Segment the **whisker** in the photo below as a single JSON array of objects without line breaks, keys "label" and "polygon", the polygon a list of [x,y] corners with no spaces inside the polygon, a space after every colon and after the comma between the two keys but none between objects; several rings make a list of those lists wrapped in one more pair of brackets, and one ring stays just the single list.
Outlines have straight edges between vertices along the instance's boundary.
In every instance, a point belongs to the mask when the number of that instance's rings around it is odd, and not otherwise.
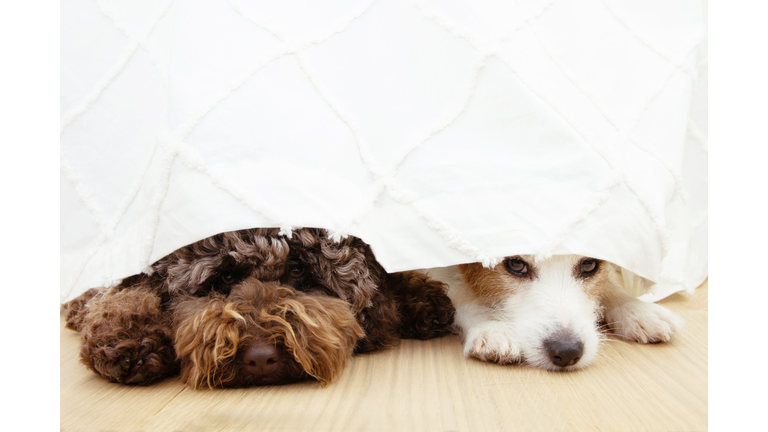
[{"label": "whisker", "polygon": [[604,324],[607,326],[611,326],[616,324],[620,324],[631,323],[634,321],[626,320],[618,320],[620,321],[615,321],[608,323]]},{"label": "whisker", "polygon": [[622,344],[631,345],[628,341],[616,338],[607,338],[606,341],[609,342],[617,343]]},{"label": "whisker", "polygon": [[610,361],[615,365],[619,365],[622,363],[618,362],[613,356],[606,355],[608,354],[603,351],[599,351],[595,359],[596,363],[598,361]]},{"label": "whisker", "polygon": [[611,328],[610,324],[604,324],[602,325],[597,327],[597,330],[600,331],[610,330]]}]

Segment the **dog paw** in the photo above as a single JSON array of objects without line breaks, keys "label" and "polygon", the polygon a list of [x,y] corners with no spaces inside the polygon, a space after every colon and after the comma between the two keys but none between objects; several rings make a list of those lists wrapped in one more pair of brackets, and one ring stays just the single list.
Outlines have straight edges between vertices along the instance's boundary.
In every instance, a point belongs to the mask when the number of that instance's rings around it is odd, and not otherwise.
[{"label": "dog paw", "polygon": [[405,339],[420,339],[425,340],[441,336],[452,332],[455,309],[449,297],[445,294],[446,288],[441,282],[430,280],[424,275],[416,272],[402,273],[410,278],[407,283],[405,291],[399,300],[399,313],[402,318],[401,327],[399,331],[399,337]]},{"label": "dog paw", "polygon": [[108,340],[104,338],[96,342],[86,337],[82,339],[80,355],[81,362],[94,372],[112,382],[130,385],[148,385],[177,372],[178,367],[175,352],[167,335],[146,335],[140,339],[132,339]]},{"label": "dog paw", "polygon": [[107,289],[88,299],[87,306],[80,304],[68,308],[78,313],[77,329],[81,332],[80,362],[99,375],[113,382],[128,384],[146,385],[174,373],[177,368],[176,354],[173,345],[172,315],[160,309],[161,297],[152,290],[137,288],[129,289]]},{"label": "dog paw", "polygon": [[667,342],[671,340],[675,333],[681,331],[685,323],[680,316],[657,304],[638,301],[630,302],[607,312],[605,317],[608,324],[616,335],[624,339],[644,343],[652,343]]},{"label": "dog paw", "polygon": [[494,362],[502,364],[506,364],[518,362],[522,360],[521,350],[515,339],[513,334],[507,329],[496,323],[491,323],[482,324],[469,329],[464,345],[464,352],[465,356],[471,356],[483,361]]}]

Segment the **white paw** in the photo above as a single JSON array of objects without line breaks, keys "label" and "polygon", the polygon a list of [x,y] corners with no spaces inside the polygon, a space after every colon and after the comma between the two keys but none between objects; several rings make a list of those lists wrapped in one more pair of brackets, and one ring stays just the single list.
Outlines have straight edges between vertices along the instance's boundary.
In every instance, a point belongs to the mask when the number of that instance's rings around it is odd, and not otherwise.
[{"label": "white paw", "polygon": [[668,342],[678,332],[684,327],[685,322],[680,316],[657,304],[638,301],[630,302],[607,312],[605,317],[608,324],[616,335],[624,339],[644,343]]},{"label": "white paw", "polygon": [[503,364],[517,362],[522,360],[521,350],[510,330],[504,326],[496,322],[484,322],[469,329],[467,333],[464,345],[464,352],[465,356],[471,356],[484,361],[495,362]]}]

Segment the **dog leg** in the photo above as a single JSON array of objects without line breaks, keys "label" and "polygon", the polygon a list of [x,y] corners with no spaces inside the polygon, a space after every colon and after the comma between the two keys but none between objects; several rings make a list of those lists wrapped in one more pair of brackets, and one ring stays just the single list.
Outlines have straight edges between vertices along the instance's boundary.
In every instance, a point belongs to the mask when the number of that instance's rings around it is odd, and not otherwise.
[{"label": "dog leg", "polygon": [[137,287],[125,289],[118,287],[110,289],[104,288],[95,291],[91,290],[82,296],[64,305],[64,309],[74,317],[72,326],[81,333],[80,359],[83,364],[97,374],[113,382],[146,385],[177,371],[176,355],[173,347],[170,314],[160,309],[161,299],[155,292]]},{"label": "dog leg", "polygon": [[464,341],[464,355],[468,357],[474,357],[480,360],[505,364],[514,363],[522,361],[522,350],[516,339],[510,323],[496,318],[497,312],[486,306],[473,302],[456,305],[456,325],[462,329],[462,334]]},{"label": "dog leg", "polygon": [[522,351],[509,320],[501,312],[482,301],[466,283],[457,266],[447,267],[427,270],[430,277],[443,283],[448,287],[447,295],[455,307],[455,314],[453,327],[455,332],[461,335],[464,345],[463,354],[468,357],[474,357],[483,361],[495,362],[503,364],[522,361]]},{"label": "dog leg", "polygon": [[605,311],[605,320],[616,335],[624,339],[644,343],[668,342],[678,332],[683,328],[685,322],[680,316],[657,304],[644,302],[624,292],[620,288],[611,287],[602,294],[601,302]]},{"label": "dog leg", "polygon": [[99,288],[92,288],[66,304],[62,305],[62,311],[66,313],[66,318],[67,322],[66,327],[67,329],[74,330],[79,332],[85,318],[87,309],[85,307],[89,300],[99,293]]}]

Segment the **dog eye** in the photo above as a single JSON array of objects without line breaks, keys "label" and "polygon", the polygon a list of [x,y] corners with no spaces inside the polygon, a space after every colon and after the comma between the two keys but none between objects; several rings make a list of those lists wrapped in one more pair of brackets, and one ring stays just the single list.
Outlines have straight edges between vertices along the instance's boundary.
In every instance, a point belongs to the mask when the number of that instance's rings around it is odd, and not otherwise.
[{"label": "dog eye", "polygon": [[304,268],[300,266],[292,266],[290,270],[290,276],[296,278],[301,277],[304,273]]},{"label": "dog eye", "polygon": [[598,264],[596,260],[586,260],[582,262],[581,269],[581,274],[587,276],[592,274],[597,270],[598,266]]},{"label": "dog eye", "polygon": [[227,284],[232,284],[234,281],[234,276],[230,273],[226,273],[221,276],[222,283],[223,282]]},{"label": "dog eye", "polygon": [[528,265],[523,261],[519,259],[510,259],[505,262],[506,269],[511,273],[518,276],[528,274]]},{"label": "dog eye", "polygon": [[123,358],[123,361],[127,363],[130,363],[131,361],[130,357],[127,356]]}]

